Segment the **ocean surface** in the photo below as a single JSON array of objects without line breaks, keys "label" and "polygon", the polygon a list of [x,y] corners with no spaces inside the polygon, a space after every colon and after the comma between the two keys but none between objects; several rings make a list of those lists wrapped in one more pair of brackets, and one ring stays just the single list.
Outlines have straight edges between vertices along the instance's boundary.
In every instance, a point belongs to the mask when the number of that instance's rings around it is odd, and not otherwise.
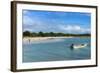
[{"label": "ocean surface", "polygon": [[[90,37],[86,37],[82,38],[83,37],[76,37],[72,38],[63,38],[57,39],[59,38],[54,39],[50,39],[43,41],[39,41],[35,42],[25,43],[23,41],[23,51],[22,55],[23,59],[22,58],[23,62],[38,62],[53,61],[57,61],[72,60],[78,60],[91,59],[91,44],[90,46],[91,39]],[[71,46],[73,44],[88,44],[87,46],[79,49],[72,49]]]}]

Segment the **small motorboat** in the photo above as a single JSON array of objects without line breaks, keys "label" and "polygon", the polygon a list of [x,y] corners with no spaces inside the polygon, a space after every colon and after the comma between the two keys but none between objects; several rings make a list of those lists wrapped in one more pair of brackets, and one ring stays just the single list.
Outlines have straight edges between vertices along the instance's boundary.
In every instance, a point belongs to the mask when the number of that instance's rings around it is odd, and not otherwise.
[{"label": "small motorboat", "polygon": [[76,49],[83,48],[87,46],[87,44],[73,44],[72,43],[71,48]]}]

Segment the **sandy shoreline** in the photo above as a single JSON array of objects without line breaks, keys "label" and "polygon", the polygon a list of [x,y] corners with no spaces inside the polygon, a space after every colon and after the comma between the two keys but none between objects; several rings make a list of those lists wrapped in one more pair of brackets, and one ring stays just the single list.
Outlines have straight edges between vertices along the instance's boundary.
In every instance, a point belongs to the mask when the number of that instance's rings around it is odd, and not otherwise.
[{"label": "sandy shoreline", "polygon": [[71,37],[24,37],[23,40],[23,42],[29,42],[42,41],[49,40],[58,39],[69,38],[73,38]]}]

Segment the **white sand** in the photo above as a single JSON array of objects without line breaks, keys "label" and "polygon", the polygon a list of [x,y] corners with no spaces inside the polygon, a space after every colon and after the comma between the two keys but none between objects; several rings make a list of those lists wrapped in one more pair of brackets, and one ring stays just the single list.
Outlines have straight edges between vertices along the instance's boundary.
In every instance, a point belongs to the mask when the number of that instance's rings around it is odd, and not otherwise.
[{"label": "white sand", "polygon": [[30,42],[40,41],[51,40],[56,39],[69,38],[73,38],[71,37],[24,37],[23,40],[23,42],[28,42],[32,41]]}]

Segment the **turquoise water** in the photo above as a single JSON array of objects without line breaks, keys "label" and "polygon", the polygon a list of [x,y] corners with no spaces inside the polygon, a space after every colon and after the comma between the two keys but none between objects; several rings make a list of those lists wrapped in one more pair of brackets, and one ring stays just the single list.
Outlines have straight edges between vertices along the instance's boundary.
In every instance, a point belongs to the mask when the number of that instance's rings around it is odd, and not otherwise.
[{"label": "turquoise water", "polygon": [[[23,62],[36,62],[51,61],[56,61],[71,60],[77,60],[90,59],[91,57],[91,49],[90,45],[91,39],[88,37],[87,39],[86,37],[82,38],[76,37],[78,38],[74,37],[76,38],[68,38],[56,39],[52,39],[44,41],[40,41],[28,43],[23,43]],[[85,43],[89,44],[85,47],[80,49],[72,49],[70,48],[71,44],[83,44]]]}]

